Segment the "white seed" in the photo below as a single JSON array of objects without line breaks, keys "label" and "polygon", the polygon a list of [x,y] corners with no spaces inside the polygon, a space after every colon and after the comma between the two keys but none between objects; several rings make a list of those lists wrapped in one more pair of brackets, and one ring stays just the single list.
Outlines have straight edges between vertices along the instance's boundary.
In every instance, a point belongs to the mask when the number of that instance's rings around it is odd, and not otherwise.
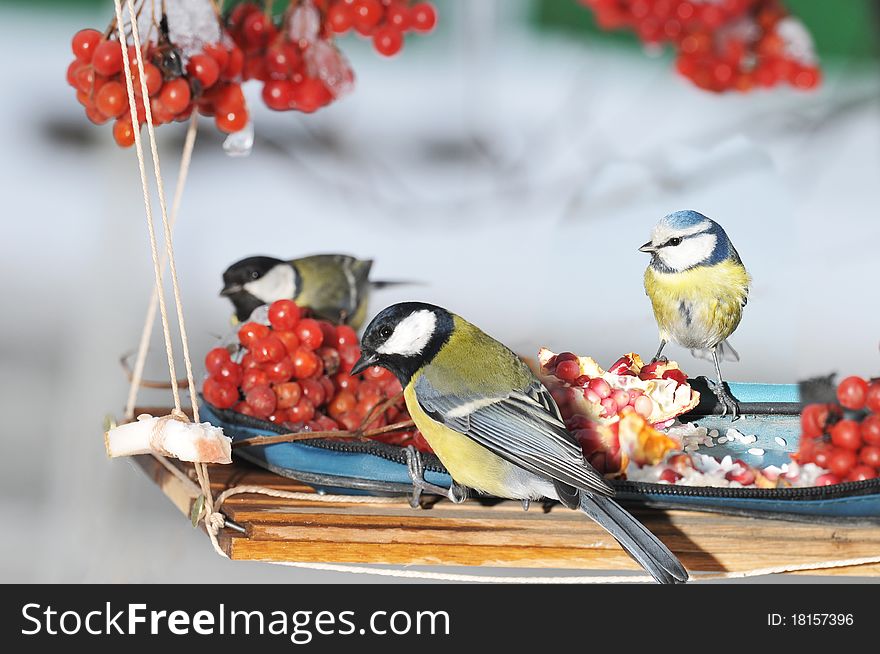
[{"label": "white seed", "polygon": [[743,437],[743,442],[746,443],[755,443],[757,440],[757,436],[753,435],[748,435]]},{"label": "white seed", "polygon": [[785,447],[787,443],[785,439],[781,437],[777,436],[774,439],[777,444],[782,447]]},{"label": "white seed", "polygon": [[751,448],[747,450],[748,453],[756,456],[760,456],[764,455],[765,451],[764,449],[760,448]]},{"label": "white seed", "polygon": [[728,440],[727,436],[722,436],[717,439],[717,443],[719,444],[723,444],[728,442]]}]

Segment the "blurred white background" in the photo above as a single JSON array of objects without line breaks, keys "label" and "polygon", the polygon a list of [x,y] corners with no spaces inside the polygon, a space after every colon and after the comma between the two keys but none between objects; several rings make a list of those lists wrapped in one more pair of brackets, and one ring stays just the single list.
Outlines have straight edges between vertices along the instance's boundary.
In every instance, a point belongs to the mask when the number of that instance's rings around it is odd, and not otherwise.
[{"label": "blurred white background", "polygon": [[[199,372],[202,355],[227,326],[231,308],[218,296],[223,268],[240,257],[260,253],[288,257],[325,250],[376,258],[375,277],[423,280],[426,285],[377,293],[373,311],[397,300],[420,299],[441,304],[472,320],[522,353],[533,354],[540,345],[587,354],[606,364],[628,350],[650,355],[656,347],[656,331],[641,280],[647,257],[637,251],[655,221],[674,209],[695,208],[724,224],[755,280],[743,323],[732,340],[743,359],[725,371],[732,380],[786,382],[829,371],[877,375],[880,318],[876,289],[880,194],[880,78],[876,71],[831,64],[822,90],[808,95],[786,89],[743,95],[706,95],[675,76],[669,62],[587,41],[525,29],[526,3],[485,1],[441,5],[441,28],[429,37],[409,38],[400,57],[382,60],[362,41],[344,42],[358,77],[355,93],[313,116],[270,113],[250,88],[258,141],[250,158],[226,158],[210,120],[203,121],[175,238],[188,329]],[[5,307],[0,328],[0,404],[5,454],[0,461],[0,510],[7,533],[0,541],[0,581],[361,581],[350,576],[223,561],[132,463],[105,459],[101,417],[120,413],[128,387],[116,359],[136,345],[153,280],[135,152],[115,147],[108,126],[90,126],[64,79],[71,35],[81,27],[105,25],[112,4],[99,14],[0,5],[0,39],[6,53],[0,168],[4,192],[1,273]],[[184,127],[158,129],[170,203]],[[165,359],[157,332],[147,376],[162,379]],[[691,375],[710,373],[710,365],[672,348]],[[146,392],[143,403],[169,403],[166,394]]]}]

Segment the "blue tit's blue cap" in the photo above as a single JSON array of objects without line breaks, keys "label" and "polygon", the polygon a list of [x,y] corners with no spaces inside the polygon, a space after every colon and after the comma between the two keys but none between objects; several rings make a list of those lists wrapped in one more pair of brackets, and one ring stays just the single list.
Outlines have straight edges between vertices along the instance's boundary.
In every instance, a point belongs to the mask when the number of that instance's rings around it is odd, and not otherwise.
[{"label": "blue tit's blue cap", "polygon": [[663,218],[663,222],[665,222],[671,227],[675,229],[685,229],[707,221],[712,222],[708,217],[694,210],[681,210],[669,214]]}]

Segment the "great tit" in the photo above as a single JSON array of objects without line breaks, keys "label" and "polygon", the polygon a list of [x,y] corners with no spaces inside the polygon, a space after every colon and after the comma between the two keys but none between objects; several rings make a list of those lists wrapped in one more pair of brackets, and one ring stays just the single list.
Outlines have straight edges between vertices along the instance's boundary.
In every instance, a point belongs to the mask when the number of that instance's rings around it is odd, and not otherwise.
[{"label": "great tit", "polygon": [[[614,492],[600,474],[585,461],[579,445],[566,429],[557,406],[546,388],[511,350],[462,318],[436,305],[408,302],[390,306],[377,315],[368,326],[361,341],[362,355],[352,370],[352,375],[376,364],[394,373],[404,387],[404,400],[414,422],[456,483],[498,497],[527,501],[545,498],[557,500],[570,508],[579,508],[603,527],[660,583],[685,582],[688,575],[679,561],[653,534],[610,498]],[[414,479],[414,484],[432,492],[440,492],[457,499],[445,490]]]},{"label": "great tit", "polygon": [[224,287],[219,295],[229,298],[234,305],[237,319],[244,322],[257,307],[282,299],[294,299],[299,305],[310,308],[319,317],[338,323],[346,323],[357,330],[365,321],[370,289],[408,283],[369,280],[369,275],[373,262],[339,254],[321,254],[286,261],[266,256],[249,257],[232,264],[223,274]]},{"label": "great tit", "polygon": [[645,291],[651,301],[660,333],[660,346],[653,360],[658,360],[669,339],[690,350],[694,356],[713,359],[718,381],[711,387],[721,403],[724,416],[730,410],[735,421],[738,415],[738,406],[735,399],[725,390],[718,359],[739,360],[739,356],[726,340],[739,326],[748,297],[750,277],[737,252],[724,230],[718,223],[695,211],[687,210],[667,215],[654,227],[650,241],[639,247],[640,251],[652,254],[644,278]]}]

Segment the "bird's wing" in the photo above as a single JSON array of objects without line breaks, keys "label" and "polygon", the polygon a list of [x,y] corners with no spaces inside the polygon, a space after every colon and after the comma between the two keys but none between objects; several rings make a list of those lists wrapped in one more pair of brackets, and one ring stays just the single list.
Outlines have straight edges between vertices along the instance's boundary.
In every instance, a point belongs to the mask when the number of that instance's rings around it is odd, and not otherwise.
[{"label": "bird's wing", "polygon": [[421,374],[415,382],[415,393],[421,407],[429,416],[473,440],[502,458],[533,473],[591,492],[609,496],[614,492],[598,472],[584,460],[580,447],[567,431],[557,408],[548,391],[539,381],[535,380],[523,391],[514,390],[505,395],[490,397],[461,396],[439,392],[425,376]]}]

